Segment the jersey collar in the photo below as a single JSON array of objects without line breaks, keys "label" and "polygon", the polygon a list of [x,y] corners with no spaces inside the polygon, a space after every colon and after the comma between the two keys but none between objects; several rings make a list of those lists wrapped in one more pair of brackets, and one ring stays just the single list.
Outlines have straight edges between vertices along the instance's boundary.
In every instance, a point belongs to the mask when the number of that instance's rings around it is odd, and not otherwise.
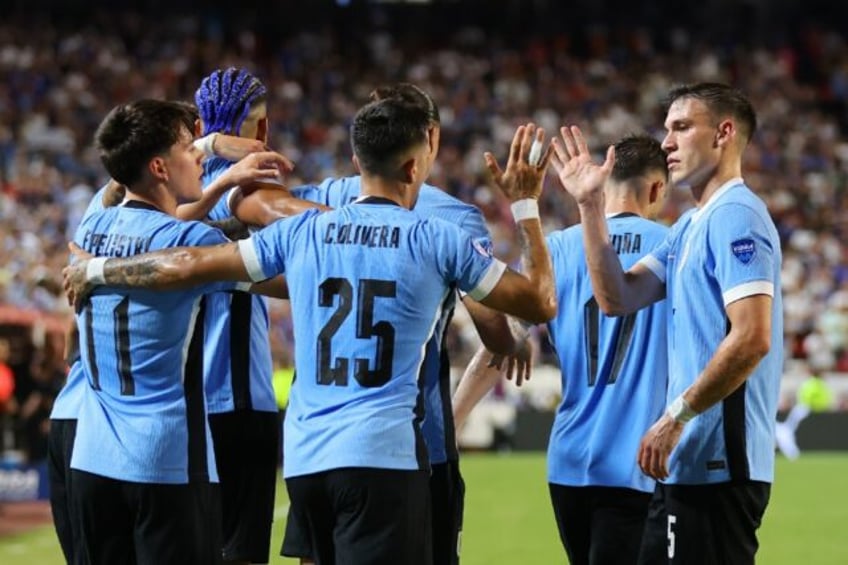
[{"label": "jersey collar", "polygon": [[692,217],[692,221],[697,221],[704,213],[707,210],[727,192],[733,187],[739,185],[743,185],[744,181],[742,177],[734,177],[723,184],[709,199],[702,207],[698,208],[696,212],[693,213]]},{"label": "jersey collar", "polygon": [[391,205],[401,207],[398,203],[390,199],[379,196],[368,195],[364,196],[361,196],[354,201],[353,204],[370,204]]}]

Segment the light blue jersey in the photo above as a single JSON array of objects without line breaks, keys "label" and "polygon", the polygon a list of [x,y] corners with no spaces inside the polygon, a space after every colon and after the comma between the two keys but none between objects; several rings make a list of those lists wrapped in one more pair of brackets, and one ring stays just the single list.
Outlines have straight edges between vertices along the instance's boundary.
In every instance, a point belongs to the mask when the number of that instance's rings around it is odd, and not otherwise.
[{"label": "light blue jersey", "polygon": [[347,467],[364,467],[409,470],[428,468],[427,452],[420,432],[423,404],[420,373],[426,346],[440,318],[442,305],[455,285],[477,299],[485,297],[498,282],[506,267],[457,227],[437,219],[422,220],[418,215],[383,198],[371,197],[329,212],[310,211],[272,225],[239,244],[250,276],[256,281],[287,271],[295,338],[296,379],[292,388],[285,424],[285,477],[290,477]]},{"label": "light blue jersey", "polygon": [[[244,410],[274,412],[278,410],[272,386],[273,361],[271,355],[269,336],[269,317],[266,299],[248,292],[236,290],[208,296],[205,323],[204,367],[208,408],[211,414]],[[211,158],[204,162],[204,186],[205,188],[233,164],[221,158]],[[218,200],[207,217],[212,220],[224,220],[234,216],[228,204],[235,188]]]},{"label": "light blue jersey", "polygon": [[[608,317],[601,313],[593,292],[585,256],[582,227],[578,225],[550,234],[547,238],[553,264],[558,304],[558,316],[547,325],[559,359],[562,377],[562,400],[557,410],[548,448],[548,479],[550,483],[568,486],[597,486],[622,487],[648,492],[654,489],[654,481],[642,473],[637,464],[638,447],[642,436],[663,412],[668,379],[664,300],[625,317]],[[608,219],[610,241],[626,270],[663,241],[668,231],[666,227],[632,214],[622,214]]]},{"label": "light blue jersey", "polygon": [[[83,396],[71,464],[72,468],[116,479],[133,482],[182,484],[192,481],[218,480],[206,416],[202,376],[203,342],[201,332],[195,332],[196,321],[202,314],[202,294],[232,288],[234,283],[218,283],[185,291],[159,292],[141,289],[98,287],[77,316],[82,360],[89,386]],[[84,220],[78,229],[74,242],[94,256],[125,257],[169,247],[219,244],[227,240],[220,232],[197,222],[182,222],[145,204],[131,201],[120,207],[108,208]]]},{"label": "light blue jersey", "polygon": [[[50,415],[50,419],[77,419],[86,385],[85,375],[81,361],[77,357],[71,364],[65,383],[56,398]],[[97,191],[88,206],[81,220],[83,222],[95,213],[103,209],[102,200],[108,186],[107,184]]]},{"label": "light blue jersey", "polygon": [[[450,365],[444,342],[446,331],[456,303],[456,293],[450,293],[446,298],[432,338],[428,341],[423,365],[425,417],[422,423],[422,431],[426,443],[431,464],[439,464],[458,459],[452,410],[450,402]],[[491,250],[491,238],[481,213],[476,207],[465,203],[431,185],[423,184],[414,211],[422,218],[440,218],[459,227],[485,249]],[[361,186],[361,177],[356,176],[336,179],[326,179],[319,185],[309,185],[295,188],[290,191],[297,197],[337,208],[352,202],[359,197]]]},{"label": "light blue jersey", "polygon": [[701,484],[741,480],[772,481],[774,464],[774,427],[783,359],[782,299],[780,286],[781,254],[779,238],[765,205],[740,179],[733,179],[718,190],[703,208],[688,211],[674,224],[666,241],[642,262],[665,282],[668,306],[669,372],[668,400],[674,399],[695,381],[728,333],[731,325],[724,309],[731,303],[750,296],[766,294],[773,297],[770,351],[740,388],[722,401],[694,418],[684,429],[680,442],[670,456],[668,484]]}]

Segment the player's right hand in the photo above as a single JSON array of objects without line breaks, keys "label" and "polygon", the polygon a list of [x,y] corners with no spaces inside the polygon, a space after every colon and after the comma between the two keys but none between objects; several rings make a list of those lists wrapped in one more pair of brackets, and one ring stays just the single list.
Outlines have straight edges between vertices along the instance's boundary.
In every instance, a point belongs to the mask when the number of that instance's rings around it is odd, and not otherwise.
[{"label": "player's right hand", "polygon": [[282,185],[282,174],[292,171],[293,165],[285,156],[273,151],[261,151],[263,152],[252,153],[237,162],[224,173],[228,178],[229,183],[233,185],[246,186],[256,182],[267,181]]},{"label": "player's right hand", "polygon": [[488,152],[483,155],[493,181],[509,200],[513,202],[524,199],[538,199],[542,191],[543,180],[552,154],[552,149],[550,145],[537,163],[530,163],[529,158],[534,139],[540,144],[544,143],[544,129],[537,128],[531,123],[517,127],[510,149],[506,170],[501,170],[494,156]]},{"label": "player's right hand", "polygon": [[86,299],[95,287],[87,281],[86,273],[89,259],[93,256],[85,251],[74,243],[71,242],[67,245],[75,260],[65,267],[62,272],[63,278],[63,286],[70,305],[78,312]]},{"label": "player's right hand", "polygon": [[607,151],[605,161],[599,165],[593,162],[592,157],[581,131],[577,126],[560,128],[562,140],[554,138],[552,142],[554,155],[551,160],[559,179],[565,190],[571,194],[579,204],[584,204],[596,202],[603,197],[604,184],[611,173],[615,162],[615,153],[614,146],[610,146]]}]

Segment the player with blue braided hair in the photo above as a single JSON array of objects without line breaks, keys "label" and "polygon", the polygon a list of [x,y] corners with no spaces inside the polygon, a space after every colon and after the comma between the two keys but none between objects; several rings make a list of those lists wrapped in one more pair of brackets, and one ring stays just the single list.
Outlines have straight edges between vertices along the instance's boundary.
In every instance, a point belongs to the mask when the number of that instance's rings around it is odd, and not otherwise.
[{"label": "player with blue braided hair", "polygon": [[[203,79],[195,95],[195,101],[201,116],[204,135],[218,132],[264,140],[267,134],[266,98],[267,90],[261,80],[246,70],[232,67],[223,70],[217,69]],[[249,131],[241,131],[244,126]],[[250,135],[254,127],[255,133]]]}]

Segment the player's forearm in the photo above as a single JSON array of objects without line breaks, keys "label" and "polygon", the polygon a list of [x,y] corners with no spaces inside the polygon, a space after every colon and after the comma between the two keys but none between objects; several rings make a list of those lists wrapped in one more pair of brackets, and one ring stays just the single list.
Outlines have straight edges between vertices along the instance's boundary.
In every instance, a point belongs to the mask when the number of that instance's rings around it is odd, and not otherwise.
[{"label": "player's forearm", "polygon": [[262,295],[267,297],[283,299],[288,299],[289,295],[286,278],[283,276],[278,276],[271,279],[259,283],[255,283],[250,286],[250,293]]},{"label": "player's forearm", "polygon": [[703,371],[696,380],[683,394],[684,399],[694,412],[700,413],[708,409],[731,394],[741,386],[768,352],[770,344],[754,334],[749,335],[731,330],[727,337],[723,340]]},{"label": "player's forearm", "polygon": [[201,197],[198,201],[179,205],[176,212],[177,217],[183,220],[200,220],[206,217],[225,193],[234,186],[225,173],[217,177],[202,193]]},{"label": "player's forearm", "polygon": [[594,295],[602,311],[608,315],[624,315],[636,310],[627,304],[626,279],[619,257],[609,243],[609,234],[605,214],[603,197],[598,199],[580,204],[580,213],[584,239],[584,247]]},{"label": "player's forearm", "polygon": [[329,210],[327,206],[293,197],[284,187],[276,187],[272,188],[258,188],[233,204],[234,214],[243,222],[249,225],[265,227],[277,220],[292,216],[314,208]]},{"label": "player's forearm", "polygon": [[489,351],[502,355],[511,355],[517,350],[519,346],[529,335],[526,329],[518,322],[501,312],[489,308],[466,296],[462,301],[466,307],[483,344]]},{"label": "player's forearm", "polygon": [[484,347],[480,347],[462,377],[452,400],[453,414],[456,428],[460,429],[474,407],[501,378],[501,369],[492,363],[493,354]]},{"label": "player's forearm", "polygon": [[524,304],[524,311],[519,315],[524,319],[536,323],[544,323],[556,315],[557,306],[552,265],[550,256],[541,227],[541,221],[537,218],[518,220],[517,226],[519,234],[523,272],[523,276],[529,280],[535,292]]},{"label": "player's forearm", "polygon": [[[103,272],[105,284],[116,286],[142,287],[157,290],[180,290],[211,282],[227,280],[250,281],[242,262],[235,243],[208,247],[189,247],[173,248],[129,258],[113,258],[106,261]],[[238,261],[222,256],[234,252]],[[229,268],[241,264],[241,270]]]}]

